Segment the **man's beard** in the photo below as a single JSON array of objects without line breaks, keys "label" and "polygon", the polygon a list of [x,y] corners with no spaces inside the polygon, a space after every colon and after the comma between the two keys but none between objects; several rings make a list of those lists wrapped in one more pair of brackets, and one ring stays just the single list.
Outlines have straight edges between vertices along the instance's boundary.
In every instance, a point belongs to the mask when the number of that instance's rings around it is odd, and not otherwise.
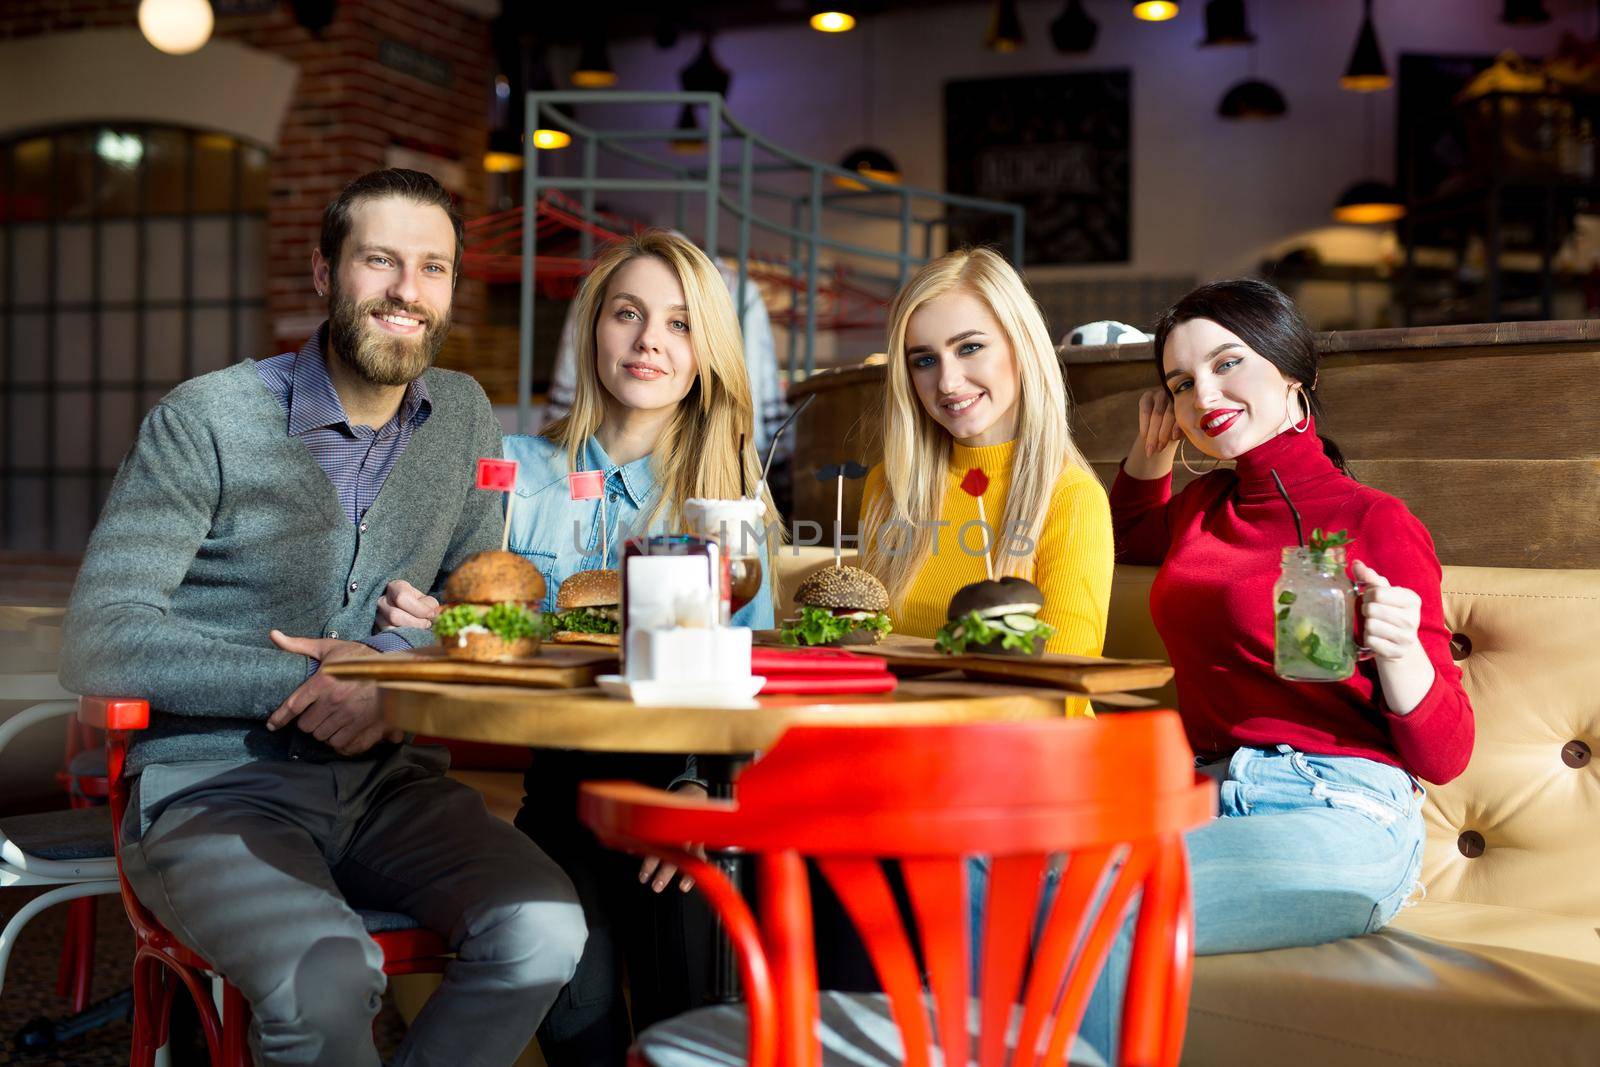
[{"label": "man's beard", "polygon": [[[442,347],[451,325],[449,313],[437,318],[421,306],[398,303],[386,298],[374,298],[359,303],[343,296],[335,284],[332,289],[329,322],[329,341],[341,362],[370,384],[380,386],[408,385],[432,365]],[[413,339],[385,334],[372,320],[372,315],[390,313],[418,319],[424,324],[423,332]]]}]

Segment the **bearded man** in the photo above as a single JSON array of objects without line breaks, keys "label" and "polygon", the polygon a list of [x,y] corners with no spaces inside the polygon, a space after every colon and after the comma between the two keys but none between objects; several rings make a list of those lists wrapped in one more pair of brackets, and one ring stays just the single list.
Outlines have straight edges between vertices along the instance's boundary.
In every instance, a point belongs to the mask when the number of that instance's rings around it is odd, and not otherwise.
[{"label": "bearded man", "polygon": [[448,331],[463,229],[448,193],[426,174],[392,168],[357,178],[327,207],[313,265],[314,288],[329,299],[329,319],[299,351],[241,364],[182,383],[151,410],[117,476],[87,550],[64,624],[62,683],[77,693],[148,698],[152,723],[131,748],[126,773],[135,778],[121,835],[124,870],[138,897],[168,929],[243,992],[253,1010],[252,1049],[264,1064],[379,1067],[371,1029],[385,986],[382,954],[367,929],[409,920],[440,933],[455,957],[392,1063],[508,1067],[574,971],[587,932],[570,881],[523,833],[489,815],[477,793],[445,777],[445,750],[415,746],[382,724],[373,684],[339,680],[319,670],[328,661],[404,650],[433,640],[427,630],[372,631],[383,584],[397,574],[432,590],[469,554],[499,545],[499,498],[473,489],[475,459],[500,454],[501,429],[481,388],[468,376],[431,368]]}]

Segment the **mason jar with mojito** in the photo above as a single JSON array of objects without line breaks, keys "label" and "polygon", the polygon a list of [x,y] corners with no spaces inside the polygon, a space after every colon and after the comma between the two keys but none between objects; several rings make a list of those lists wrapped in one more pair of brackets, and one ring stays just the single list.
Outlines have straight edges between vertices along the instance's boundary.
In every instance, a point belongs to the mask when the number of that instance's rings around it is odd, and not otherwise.
[{"label": "mason jar with mojito", "polygon": [[1352,676],[1358,660],[1370,658],[1371,652],[1357,644],[1356,633],[1362,584],[1350,581],[1345,570],[1345,544],[1348,539],[1342,532],[1323,538],[1317,530],[1309,547],[1285,547],[1282,552],[1280,576],[1273,590],[1275,621],[1275,673],[1288,680],[1323,682],[1341,681]]}]

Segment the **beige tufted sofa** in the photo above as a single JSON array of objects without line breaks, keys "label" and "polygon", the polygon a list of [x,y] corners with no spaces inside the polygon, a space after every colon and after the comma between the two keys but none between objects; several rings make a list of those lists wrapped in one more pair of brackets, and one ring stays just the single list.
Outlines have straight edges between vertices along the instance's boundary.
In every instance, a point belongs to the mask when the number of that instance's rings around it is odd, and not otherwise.
[{"label": "beige tufted sofa", "polygon": [[[1445,569],[1445,611],[1476,717],[1476,747],[1467,772],[1447,785],[1430,787],[1425,812],[1429,838],[1421,878],[1427,894],[1381,933],[1324,946],[1204,958],[1197,965],[1184,1063],[1193,1067],[1358,1067],[1442,1065],[1600,1066],[1600,757],[1600,570]],[[1166,656],[1147,611],[1153,568],[1117,568],[1106,653],[1113,656]],[[789,593],[804,573],[831,560],[831,553],[788,550],[780,561],[780,615],[790,608]],[[1171,705],[1171,690],[1154,695]]]},{"label": "beige tufted sofa", "polygon": [[[1600,758],[1600,571],[1445,568],[1444,607],[1476,718],[1476,746],[1466,773],[1447,785],[1430,787],[1425,809],[1428,839],[1421,879],[1427,895],[1379,934],[1317,947],[1205,958],[1197,966],[1184,1065],[1362,1065],[1600,1065]],[[1164,654],[1147,612],[1151,568],[1118,568],[1106,654],[1120,656]]]}]

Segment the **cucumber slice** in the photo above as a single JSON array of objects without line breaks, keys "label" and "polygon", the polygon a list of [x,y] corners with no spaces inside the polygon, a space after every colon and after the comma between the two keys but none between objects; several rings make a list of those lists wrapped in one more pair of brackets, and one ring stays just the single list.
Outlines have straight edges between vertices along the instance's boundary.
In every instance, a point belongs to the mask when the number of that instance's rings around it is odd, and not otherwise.
[{"label": "cucumber slice", "polygon": [[1033,615],[1015,614],[1004,615],[1000,621],[1007,627],[1020,634],[1028,634],[1037,624],[1037,620]]}]

